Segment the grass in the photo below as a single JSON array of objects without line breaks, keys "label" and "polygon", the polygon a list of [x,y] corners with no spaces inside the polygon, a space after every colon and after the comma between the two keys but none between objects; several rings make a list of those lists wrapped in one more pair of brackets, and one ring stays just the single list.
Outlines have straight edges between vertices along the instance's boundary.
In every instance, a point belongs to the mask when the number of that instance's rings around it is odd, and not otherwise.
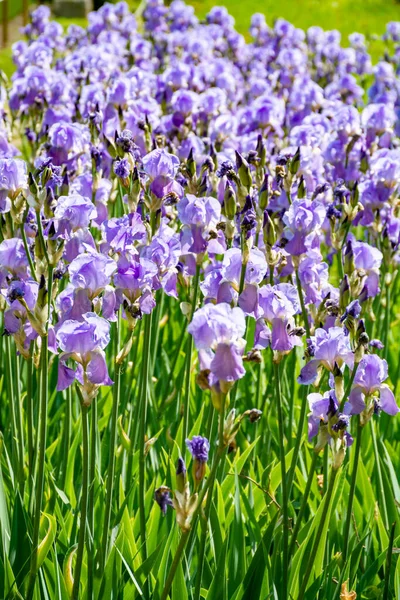
[{"label": "grass", "polygon": [[[272,25],[275,19],[281,17],[288,20],[298,27],[305,29],[316,24],[326,29],[337,29],[342,33],[344,46],[348,35],[356,31],[366,35],[383,34],[387,22],[394,20],[400,20],[400,3],[395,0],[335,0],[331,1],[309,0],[287,0],[282,3],[278,3],[273,0],[265,0],[261,3],[257,0],[228,0],[217,2],[210,0],[194,0],[190,2],[194,7],[198,16],[202,19],[215,4],[224,4],[235,19],[237,30],[243,34],[247,34],[250,23],[251,15],[257,12],[265,13],[268,24]],[[0,49],[0,68],[10,77],[15,69],[12,61],[10,48]],[[10,18],[22,11],[22,0],[13,0],[9,4]],[[72,23],[85,26],[85,19],[59,19],[65,28]],[[371,53],[374,60],[378,60],[381,50],[380,44],[375,42],[371,46]],[[139,3],[134,1],[130,3],[134,9]]]},{"label": "grass", "polygon": [[201,18],[216,4],[224,4],[235,19],[237,29],[242,33],[247,32],[252,14],[258,12],[264,13],[268,24],[272,25],[275,19],[281,17],[286,19],[298,27],[305,29],[316,24],[326,29],[338,29],[346,37],[353,32],[357,31],[365,34],[384,33],[386,23],[392,20],[400,20],[400,4],[394,0],[337,0],[331,1],[309,0],[289,0],[279,3],[274,0],[265,0],[261,3],[257,0],[228,0],[218,3],[208,0],[195,0],[191,2]]}]

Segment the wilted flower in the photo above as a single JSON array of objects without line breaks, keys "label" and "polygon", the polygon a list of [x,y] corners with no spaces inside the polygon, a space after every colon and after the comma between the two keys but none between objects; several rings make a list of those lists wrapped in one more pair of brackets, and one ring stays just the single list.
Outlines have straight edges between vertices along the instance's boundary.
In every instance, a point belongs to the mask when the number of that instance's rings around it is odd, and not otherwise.
[{"label": "wilted flower", "polygon": [[155,490],[154,496],[156,501],[165,517],[167,510],[167,506],[172,506],[173,504],[171,496],[170,489],[165,486],[162,486]]}]

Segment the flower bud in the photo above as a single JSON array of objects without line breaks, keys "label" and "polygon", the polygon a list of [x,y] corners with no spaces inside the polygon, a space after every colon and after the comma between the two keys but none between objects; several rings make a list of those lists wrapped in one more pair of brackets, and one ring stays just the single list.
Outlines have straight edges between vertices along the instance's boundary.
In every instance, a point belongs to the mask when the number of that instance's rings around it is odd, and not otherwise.
[{"label": "flower bud", "polygon": [[224,209],[225,215],[229,220],[233,220],[236,214],[237,209],[236,200],[236,196],[233,187],[228,181],[225,188],[224,197]]},{"label": "flower bud", "polygon": [[186,484],[187,476],[187,471],[185,463],[183,459],[184,458],[179,457],[177,462],[176,475],[176,486],[179,492],[183,492]]},{"label": "flower bud", "polygon": [[267,208],[269,199],[269,173],[265,174],[264,180],[260,188],[259,193],[259,208],[263,211]]},{"label": "flower bud", "polygon": [[300,147],[298,147],[295,154],[292,159],[288,162],[288,168],[289,172],[293,175],[296,175],[299,169],[300,165]]},{"label": "flower bud", "polygon": [[235,150],[236,160],[236,166],[240,181],[245,188],[249,189],[252,184],[252,178],[250,168],[248,162],[244,159],[242,155]]}]

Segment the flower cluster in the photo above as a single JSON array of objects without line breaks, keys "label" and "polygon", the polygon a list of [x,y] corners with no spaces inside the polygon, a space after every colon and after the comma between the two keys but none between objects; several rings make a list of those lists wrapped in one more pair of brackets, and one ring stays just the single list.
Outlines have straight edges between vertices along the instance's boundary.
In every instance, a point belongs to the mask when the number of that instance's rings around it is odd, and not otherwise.
[{"label": "flower cluster", "polygon": [[[16,71],[0,98],[0,292],[5,336],[12,336],[22,359],[46,365],[48,349],[58,369],[57,392],[77,385],[83,406],[91,405],[132,350],[133,338],[149,359],[140,380],[143,408],[159,345],[158,330],[174,315],[183,340],[167,369],[183,415],[182,447],[195,415],[191,414],[192,373],[207,399],[209,390],[221,423],[220,450],[232,444],[244,414],[257,421],[263,402],[261,384],[255,410],[241,391],[261,373],[278,373],[282,365],[291,365],[290,386],[308,385],[310,439],[317,436],[316,452],[330,444],[335,470],[341,466],[357,422],[363,426],[382,411],[394,416],[399,410],[393,393],[387,358],[394,298],[398,296],[400,248],[400,84],[400,33],[395,23],[387,27],[388,53],[373,67],[365,38],[357,33],[341,43],[340,33],[313,27],[304,32],[280,18],[270,27],[260,13],[252,16],[249,42],[237,32],[228,11],[215,6],[201,22],[181,0],[173,0],[168,9],[161,0],[148,0],[140,16],[140,25],[125,3],[107,4],[89,16],[87,29],[72,26],[64,33],[45,6],[33,11],[30,24],[23,30],[27,39],[12,46]],[[155,496],[163,512],[173,503],[182,529],[187,531],[198,502],[188,489],[184,462],[178,468],[177,490],[172,500],[168,488],[159,488]],[[193,477],[200,490],[210,450],[216,452],[215,438],[196,436],[185,442],[193,458]],[[177,365],[186,339],[185,377],[176,378]],[[237,406],[225,417],[230,395],[240,405],[242,417],[236,417]],[[137,351],[132,361],[145,361]]]}]

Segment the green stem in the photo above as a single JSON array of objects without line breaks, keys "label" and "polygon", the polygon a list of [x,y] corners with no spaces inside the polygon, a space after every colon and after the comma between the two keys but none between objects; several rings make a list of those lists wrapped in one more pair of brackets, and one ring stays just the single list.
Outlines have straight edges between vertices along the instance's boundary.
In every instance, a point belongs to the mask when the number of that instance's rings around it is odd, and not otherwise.
[{"label": "green stem", "polygon": [[15,351],[13,354],[15,363],[14,378],[16,391],[15,396],[15,403],[17,427],[19,464],[19,483],[22,495],[25,483],[24,462],[25,451],[24,436],[24,432],[22,412],[20,389],[20,358]]},{"label": "green stem", "polygon": [[[189,537],[190,530],[182,533],[181,539],[174,557],[160,600],[166,600],[168,596],[174,577]],[[204,498],[210,485],[215,479],[216,474],[219,463],[224,454],[224,448],[219,447],[216,454],[211,472],[207,481],[198,497],[197,505],[192,518],[192,528],[194,527],[198,516],[201,509]]]},{"label": "green stem", "polygon": [[290,557],[293,553],[301,523],[304,516],[305,511],[308,505],[308,499],[314,477],[316,465],[318,457],[318,453],[313,452],[312,462],[311,463],[306,484],[306,487],[303,495],[302,500],[301,506],[298,514],[291,538],[288,553]]},{"label": "green stem", "polygon": [[385,583],[383,595],[382,600],[389,600],[389,592],[390,574],[392,558],[394,541],[395,532],[396,526],[396,522],[393,522],[391,529],[391,532],[390,536],[388,549],[386,557],[385,574]]},{"label": "green stem", "polygon": [[88,415],[88,407],[84,405],[81,406],[82,426],[82,442],[83,446],[82,455],[82,487],[80,524],[78,544],[74,573],[74,580],[71,600],[78,600],[83,557],[85,546],[86,525],[88,501],[88,476],[89,466]]},{"label": "green stem", "polygon": [[379,454],[374,420],[371,417],[371,434],[373,445],[374,454],[378,480],[379,506],[379,508],[382,513],[383,520],[386,530],[390,529],[389,528],[389,523],[387,511],[385,501],[385,494]]},{"label": "green stem", "polygon": [[71,435],[72,409],[72,389],[70,386],[66,391],[66,406],[64,419],[63,440],[62,446],[61,467],[59,482],[61,489],[65,490],[65,483],[68,464],[69,451]]},{"label": "green stem", "polygon": [[20,227],[22,240],[27,258],[29,263],[31,274],[32,279],[34,279],[34,281],[37,281],[34,264],[33,261],[29,248],[26,237],[25,228],[25,223],[28,210],[27,210],[24,216],[24,218],[23,222]]},{"label": "green stem", "polygon": [[88,509],[88,523],[91,535],[92,545],[88,552],[88,571],[87,594],[87,600],[93,600],[93,586],[94,582],[95,554],[94,542],[95,538],[94,521],[94,498],[95,478],[96,456],[97,417],[97,404],[96,399],[92,402],[91,413],[90,449],[89,476],[89,486]]},{"label": "green stem", "polygon": [[323,530],[326,523],[326,519],[328,514],[334,489],[335,481],[338,470],[332,469],[328,489],[326,494],[323,500],[324,504],[320,522],[315,537],[311,552],[308,559],[307,566],[300,591],[297,600],[303,600],[306,592],[308,582],[314,565],[315,559],[321,540]]},{"label": "green stem", "polygon": [[283,600],[287,600],[287,584],[288,562],[288,536],[289,532],[288,513],[288,495],[286,471],[285,451],[284,442],[284,422],[281,391],[279,363],[274,362],[274,373],[277,407],[279,431],[280,458],[282,485],[282,509],[283,531],[283,537],[282,582],[282,596]]},{"label": "green stem", "polygon": [[356,440],[352,473],[351,478],[350,491],[347,504],[347,509],[344,533],[343,554],[343,559],[345,563],[347,559],[349,539],[350,527],[352,516],[353,505],[355,493],[356,482],[358,465],[359,461],[361,445],[361,441],[363,428],[360,421],[360,417],[358,416]]},{"label": "green stem", "polygon": [[47,248],[44,239],[43,230],[42,226],[40,210],[36,211],[36,217],[38,228],[38,232],[39,238],[43,253],[45,257],[47,265],[51,264],[50,263]]},{"label": "green stem", "polygon": [[304,426],[306,421],[307,405],[308,405],[307,401],[309,386],[305,386],[303,389],[303,393],[301,406],[296,437],[296,440],[293,452],[293,455],[288,475],[288,498],[290,498],[293,483],[294,479],[295,470],[297,465],[301,444],[303,437]]},{"label": "green stem", "polygon": [[41,354],[41,358],[40,397],[39,420],[38,458],[37,467],[37,477],[35,485],[34,527],[33,525],[32,549],[30,571],[30,575],[27,594],[27,600],[31,600],[33,596],[35,583],[37,572],[37,564],[39,536],[41,509],[43,497],[45,457],[47,426],[48,394],[48,339],[46,334],[42,339]]},{"label": "green stem", "polygon": [[307,338],[310,338],[311,335],[307,312],[306,308],[303,294],[303,290],[301,284],[300,277],[299,279],[298,269],[296,269],[295,273],[296,277],[296,281],[298,293],[299,296],[302,313],[304,325],[306,332]]},{"label": "green stem", "polygon": [[115,363],[113,395],[113,401],[111,417],[109,451],[107,477],[106,501],[103,526],[101,553],[101,561],[102,569],[104,569],[107,553],[107,546],[110,523],[112,502],[115,464],[115,450],[117,430],[117,425],[118,409],[120,401],[120,385],[121,365]]},{"label": "green stem", "polygon": [[[40,376],[40,396],[39,419],[38,459],[37,466],[37,478],[35,484],[35,494],[34,521],[32,541],[32,549],[29,579],[27,593],[27,600],[32,600],[37,572],[37,565],[39,538],[41,510],[43,498],[44,482],[45,457],[47,430],[47,419],[49,392],[48,387],[49,372],[48,349],[48,331],[50,322],[53,279],[53,267],[48,264],[47,317],[45,328],[45,335],[41,337]],[[44,246],[43,232],[41,239]],[[40,222],[40,216],[37,212],[39,219]]]},{"label": "green stem", "polygon": [[142,369],[142,377],[139,430],[139,506],[140,528],[141,549],[143,562],[147,559],[146,530],[145,499],[145,441],[146,427],[147,407],[148,393],[150,357],[151,321],[151,315],[145,315],[144,332],[144,343]]},{"label": "green stem", "polygon": [[390,307],[391,301],[390,303],[391,298],[390,283],[386,287],[386,296],[385,319],[384,342],[385,347],[384,348],[384,357],[387,361],[388,358],[389,346],[388,342],[389,338],[390,324],[391,320],[390,319]]},{"label": "green stem", "polygon": [[28,463],[30,486],[32,482],[34,474],[34,452],[33,429],[34,418],[33,403],[33,361],[32,357],[33,345],[31,342],[30,356],[27,362],[27,425],[28,447]]},{"label": "green stem", "polygon": [[21,472],[20,453],[19,449],[17,416],[13,382],[13,371],[12,358],[13,354],[11,344],[11,339],[9,335],[5,335],[5,347],[6,345],[5,359],[7,391],[8,393],[11,416],[12,446],[12,451],[13,467],[17,480],[21,486]]},{"label": "green stem", "polygon": [[340,412],[342,412],[344,408],[345,403],[349,396],[354,379],[357,372],[359,362],[355,362],[354,365],[351,375],[344,392],[343,398],[340,405]]},{"label": "green stem", "polygon": [[[202,522],[202,529],[200,543],[195,589],[194,600],[200,600],[201,588],[205,554],[205,550],[207,537],[208,523],[210,516],[210,512],[212,503],[214,483],[215,482],[217,470],[212,469],[213,477],[209,484],[209,488],[206,503],[204,514],[204,519]],[[219,448],[224,448],[224,424],[225,402],[225,395],[224,397],[220,415],[219,416]],[[218,451],[215,456],[214,461],[218,461]]]},{"label": "green stem", "polygon": [[[190,409],[190,393],[191,369],[193,346],[193,337],[188,333],[186,364],[186,370],[185,385],[183,399],[183,420],[182,441],[181,446],[183,447],[188,434]],[[190,322],[196,309],[197,302],[200,272],[200,265],[196,265],[196,272],[193,285],[193,296],[192,298]]]}]

